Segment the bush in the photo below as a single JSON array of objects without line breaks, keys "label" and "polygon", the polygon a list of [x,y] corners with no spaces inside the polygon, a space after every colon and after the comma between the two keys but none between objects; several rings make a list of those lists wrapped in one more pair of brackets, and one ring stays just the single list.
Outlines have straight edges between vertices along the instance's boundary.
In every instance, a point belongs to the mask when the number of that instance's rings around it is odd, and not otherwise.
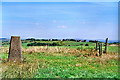
[{"label": "bush", "polygon": [[50,46],[60,46],[60,44],[58,43],[52,42],[54,43],[31,43],[26,45],[29,46],[47,46],[45,45]]},{"label": "bush", "polygon": [[85,44],[85,46],[89,46],[89,44]]}]

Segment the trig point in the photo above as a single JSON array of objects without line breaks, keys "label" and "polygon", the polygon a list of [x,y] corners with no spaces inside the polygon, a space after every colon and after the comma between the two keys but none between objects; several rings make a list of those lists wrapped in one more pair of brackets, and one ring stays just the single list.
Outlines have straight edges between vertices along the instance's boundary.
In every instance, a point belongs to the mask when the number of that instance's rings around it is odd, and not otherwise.
[{"label": "trig point", "polygon": [[10,61],[17,62],[22,61],[22,52],[21,43],[20,36],[11,36],[10,45],[9,50],[8,61]]}]

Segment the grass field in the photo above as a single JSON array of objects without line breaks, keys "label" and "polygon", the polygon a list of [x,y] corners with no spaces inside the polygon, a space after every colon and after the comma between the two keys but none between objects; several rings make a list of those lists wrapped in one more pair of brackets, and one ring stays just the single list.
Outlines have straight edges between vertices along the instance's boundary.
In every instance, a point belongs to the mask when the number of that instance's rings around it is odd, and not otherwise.
[{"label": "grass field", "polygon": [[[23,43],[23,59],[24,59],[22,63],[7,62],[8,52],[9,46],[5,46],[1,47],[0,52],[0,56],[1,62],[0,67],[1,65],[1,77],[4,78],[111,78],[118,79],[118,47],[116,46],[108,46],[108,53],[101,56],[96,56],[95,53],[98,53],[94,50],[94,46],[95,47],[93,43],[87,43],[92,46],[49,46],[33,46],[29,47],[25,45],[27,45],[27,43]],[[64,42],[64,44],[69,44],[73,45],[78,44],[87,44],[83,42],[82,43],[78,42],[79,43]]]}]

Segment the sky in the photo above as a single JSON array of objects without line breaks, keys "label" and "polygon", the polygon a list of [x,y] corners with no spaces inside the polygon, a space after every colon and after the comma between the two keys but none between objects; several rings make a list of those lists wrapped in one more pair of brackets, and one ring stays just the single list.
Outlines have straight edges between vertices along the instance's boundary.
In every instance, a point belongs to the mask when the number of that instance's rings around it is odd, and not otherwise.
[{"label": "sky", "polygon": [[21,36],[21,38],[27,38],[31,37],[38,38],[60,38],[58,39],[65,38],[86,39],[104,39],[108,37],[111,40],[117,40],[118,36],[118,19],[117,21],[118,15],[118,3],[116,2],[16,2],[3,2],[2,5],[2,37],[10,38],[11,35]]},{"label": "sky", "polygon": [[2,3],[0,1],[0,37],[2,34],[1,35],[2,30]]},{"label": "sky", "polygon": [[3,2],[118,2],[120,0],[0,0]]}]

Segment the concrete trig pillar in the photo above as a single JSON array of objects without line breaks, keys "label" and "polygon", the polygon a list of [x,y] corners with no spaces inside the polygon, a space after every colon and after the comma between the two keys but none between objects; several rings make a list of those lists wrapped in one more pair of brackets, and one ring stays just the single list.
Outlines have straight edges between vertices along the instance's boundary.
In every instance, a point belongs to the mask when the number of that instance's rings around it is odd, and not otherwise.
[{"label": "concrete trig pillar", "polygon": [[19,62],[17,61],[22,61],[22,52],[21,43],[20,36],[11,36],[10,44],[8,57],[8,61]]}]

